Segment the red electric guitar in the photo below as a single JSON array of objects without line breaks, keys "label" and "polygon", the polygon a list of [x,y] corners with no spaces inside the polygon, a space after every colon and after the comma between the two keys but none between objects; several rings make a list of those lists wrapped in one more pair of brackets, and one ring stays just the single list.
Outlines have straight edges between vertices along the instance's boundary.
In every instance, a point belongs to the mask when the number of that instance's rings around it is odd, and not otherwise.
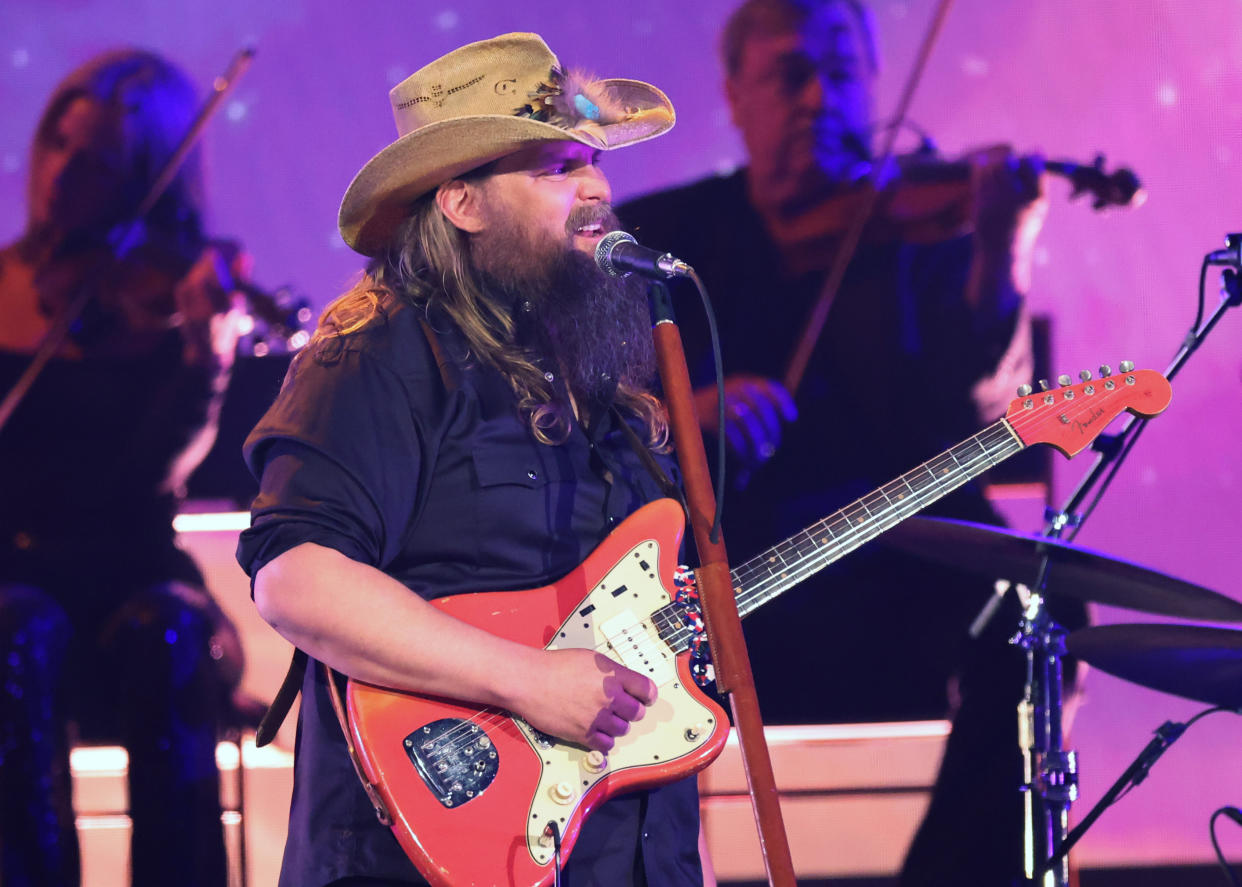
[{"label": "red electric guitar", "polygon": [[[674,568],[685,523],[680,506],[671,499],[651,503],[627,518],[576,570],[549,586],[525,591],[466,594],[433,600],[433,604],[456,617],[505,638],[538,647],[595,649],[656,680],[660,698],[606,756],[546,735],[508,712],[349,681],[346,699],[351,728],[367,778],[377,786],[400,844],[434,887],[477,885],[533,887],[554,879],[553,822],[561,837],[561,859],[567,859],[586,815],[612,795],[674,781],[702,769],[721,752],[730,726],[723,711],[698,689],[691,677],[688,651],[694,634],[683,605],[674,601]],[[1168,381],[1154,370],[1135,371],[1122,364],[1122,373],[1014,399],[1004,418],[965,441],[734,569],[731,576],[742,616],[995,465],[1035,443],[1047,443],[1069,457],[1079,453],[1123,410],[1148,418],[1164,410],[1172,398]]]}]

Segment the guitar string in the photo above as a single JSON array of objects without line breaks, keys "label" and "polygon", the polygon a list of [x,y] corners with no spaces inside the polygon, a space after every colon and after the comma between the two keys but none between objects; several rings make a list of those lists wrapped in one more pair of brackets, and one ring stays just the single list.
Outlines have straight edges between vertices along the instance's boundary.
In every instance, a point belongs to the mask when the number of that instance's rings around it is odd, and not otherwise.
[{"label": "guitar string", "polygon": [[[1015,439],[1004,422],[999,420],[991,426],[904,475],[819,522],[816,526],[822,526],[832,537],[832,543],[815,543],[808,528],[779,544],[760,557],[758,565],[754,559],[743,564],[734,574],[735,579],[740,577],[745,570],[754,573],[771,572],[760,565],[763,560],[772,561],[771,553],[775,552],[784,562],[784,552],[791,548],[797,549],[796,538],[805,536],[810,543],[817,546],[818,557],[804,557],[792,574],[788,571],[775,576],[770,575],[765,582],[761,574],[754,577],[760,586],[750,595],[745,594],[745,586],[735,582],[739,589],[738,602],[759,599],[757,606],[765,601],[764,596],[771,590],[769,586],[777,586],[776,594],[826,565],[825,560],[829,563],[866,541],[858,538],[869,534],[873,536],[892,525],[905,519],[910,514],[901,514],[901,507],[897,507],[877,520],[873,520],[866,500],[884,498],[892,510],[893,504],[885,489],[901,481],[911,491],[913,503],[917,506],[911,514],[959,487],[986,468],[980,468],[983,462],[998,464],[992,454],[998,449],[996,445],[1002,441],[1010,443],[1015,447],[1015,453],[1029,445]],[[1024,430],[1028,431],[1054,418],[1059,422],[1063,416],[1078,415],[1090,408],[1091,403],[1106,399],[1109,395],[1097,399],[1086,394],[1077,404],[1066,400],[1063,393],[1059,399],[1062,409],[1058,411],[1024,412],[1016,414],[1008,421],[1015,431]],[[968,446],[975,441],[981,455],[968,459],[963,465],[953,451]],[[856,529],[853,523],[845,520],[852,507],[855,514],[858,510],[859,505],[867,514],[865,529]],[[667,605],[651,615],[653,624],[663,621],[665,625],[656,627],[663,639],[665,631],[673,620],[661,614],[670,606]],[[915,490],[906,478],[925,471],[932,479],[932,484],[924,484],[921,490]],[[955,474],[947,475],[948,468],[938,474],[931,471],[931,467],[951,460],[959,469]],[[847,527],[850,535],[840,540],[832,530],[833,519]],[[644,632],[648,646],[654,647],[657,642]],[[601,652],[608,647],[595,646],[596,652]],[[673,641],[681,640],[675,632]],[[680,652],[679,647],[674,647],[674,652]],[[1008,452],[1002,459],[1014,454]],[[1055,402],[1046,406],[1059,406]],[[838,555],[835,551],[845,548]],[[878,525],[880,530],[873,529]]]},{"label": "guitar string", "polygon": [[[856,542],[857,535],[842,540],[836,538],[833,529],[845,526],[852,531],[852,523],[845,519],[852,510],[856,515],[859,504],[867,511],[866,503],[888,497],[886,491],[902,482],[915,493],[913,500],[917,505],[915,511],[920,510],[967,481],[970,477],[963,478],[948,489],[933,475],[934,485],[927,485],[915,492],[906,479],[917,474],[973,440],[990,436],[989,445],[993,447],[999,439],[1013,442],[1018,451],[1030,445],[1013,440],[1013,436],[999,420],[975,436],[851,504],[746,562],[732,572],[739,604],[752,604],[750,610],[766,602],[769,592],[773,597],[852,550],[864,542]],[[1043,410],[1032,412],[1023,411],[1006,418],[1015,431],[1027,433],[1051,419],[1060,420],[1060,416],[1077,417],[1090,408],[1091,404],[1112,398],[1114,393],[1131,392],[1139,388],[1140,377],[1153,372],[1141,370],[1131,373],[1136,376],[1136,384],[1101,392],[1102,396],[1084,395],[1081,400],[1066,401],[1063,394],[1052,404],[1039,404],[1043,406],[1063,407],[1053,412]],[[774,576],[769,566],[773,552],[782,557],[791,549],[796,552],[808,543],[817,547],[822,545],[831,549],[817,560],[804,555],[808,560],[799,564],[807,568],[797,571],[792,579],[789,572]],[[679,619],[668,620],[674,623],[674,649],[679,649],[694,634],[689,628],[675,624]],[[824,528],[834,537],[832,542],[816,542],[811,533],[812,528]],[[876,535],[911,515],[905,514],[870,535]],[[969,475],[979,464],[976,459],[966,463],[964,473]],[[1042,400],[1046,394],[1032,394],[1029,399]],[[990,458],[988,449],[982,446],[984,458]],[[870,523],[871,527],[885,523],[883,519]],[[1107,420],[1112,420],[1124,410],[1124,406]],[[1002,460],[1014,454],[1009,453],[1002,456]],[[838,550],[848,544],[849,548],[843,551]],[[825,563],[819,562],[826,558],[832,558]],[[1089,382],[1076,387],[1085,388]],[[1102,380],[1096,384],[1102,387]]]},{"label": "guitar string", "polygon": [[[754,592],[748,595],[744,592],[746,587],[739,584],[738,601],[743,602],[759,598],[759,604],[766,602],[763,597],[772,585],[778,586],[777,594],[817,571],[867,540],[858,541],[859,537],[866,535],[877,535],[884,529],[885,517],[878,520],[867,520],[866,529],[856,529],[852,523],[845,523],[853,537],[840,542],[832,532],[830,522],[836,519],[839,524],[852,509],[857,512],[859,506],[870,515],[865,502],[870,498],[876,498],[878,493],[892,504],[884,490],[899,481],[910,487],[915,505],[914,513],[961,486],[986,468],[983,463],[997,464],[988,447],[978,442],[980,438],[989,437],[988,443],[993,446],[1002,441],[1008,441],[1016,447],[1015,453],[1029,445],[1015,439],[1002,420],[997,422],[963,442],[940,454],[917,468],[818,522],[815,526],[823,526],[833,537],[832,543],[824,543],[817,557],[807,556],[792,573],[786,572],[775,576],[769,575],[766,581],[760,576],[755,578],[760,584]],[[1106,399],[1110,396],[1111,392],[1100,399],[1085,394],[1082,400],[1076,402],[1064,400],[1064,393],[1059,399],[1060,411],[1021,412],[1009,419],[1009,424],[1016,431],[1029,431],[1052,419],[1061,422],[1061,416],[1071,417],[1089,410],[1091,403]],[[796,548],[794,540],[801,536],[808,536],[808,541],[817,544],[809,536],[809,528],[793,536],[761,555],[743,564],[733,573],[736,580],[748,567],[751,572],[767,571],[757,563],[770,558],[771,553]],[[969,445],[973,440],[978,445],[980,455],[967,460],[965,465],[954,455],[953,451]],[[947,477],[944,473],[937,475],[929,470],[931,465],[950,460],[958,465],[959,471],[955,474]],[[933,482],[929,485],[925,484],[921,490],[914,490],[905,478],[926,470]],[[477,720],[473,717],[456,729],[470,731],[473,726],[484,726],[484,722]],[[443,751],[454,751],[475,741],[468,736],[465,741],[455,747],[451,745]],[[488,720],[493,723],[502,722],[506,715],[498,714]],[[652,614],[653,623],[657,622],[657,617],[669,604]],[[655,647],[656,641],[646,634],[648,645]],[[596,652],[603,652],[607,649],[606,645],[594,647]],[[892,521],[890,526],[910,515],[905,514]],[[834,551],[849,546],[838,555]],[[1132,386],[1128,386],[1120,391],[1131,390]],[[445,736],[451,736],[454,731],[450,730]],[[1057,403],[1043,405],[1057,407]],[[1043,396],[1032,395],[1032,399]],[[873,530],[878,524],[881,529]],[[681,650],[674,648],[674,653]]]},{"label": "guitar string", "polygon": [[[947,459],[940,456],[899,479],[909,490],[909,498],[898,498],[898,505],[882,488],[793,536],[761,555],[758,561],[748,561],[736,571],[739,604],[749,605],[748,610],[765,602],[772,587],[798,582],[956,489],[998,462],[993,455],[999,448],[982,446],[982,454],[964,462],[951,456]],[[799,556],[791,568],[784,557],[809,543],[815,548],[815,554]],[[1014,454],[1023,448],[1001,426],[993,437],[1012,444]],[[880,498],[887,501],[887,513],[873,514],[867,500],[880,505]],[[907,478],[920,471],[927,476],[916,490]],[[817,541],[812,535],[827,533],[828,540]],[[933,465],[944,470],[931,471]],[[779,561],[780,566],[774,569],[772,565]]]},{"label": "guitar string", "polygon": [[[1089,411],[1093,403],[1109,399],[1115,393],[1138,390],[1138,375],[1146,371],[1137,371],[1128,375],[1136,375],[1136,384],[1114,389],[1101,396],[1083,395],[1081,400],[1075,397],[1073,401],[1065,400],[1064,393],[1052,403],[1042,405],[1052,407],[1053,411],[1021,412],[996,422],[959,444],[952,447],[918,467],[848,505],[811,526],[823,526],[833,537],[831,542],[817,543],[810,536],[809,527],[797,533],[763,553],[739,566],[732,574],[736,581],[743,571],[758,572],[762,570],[770,573],[766,581],[760,575],[754,580],[760,583],[757,590],[747,594],[745,586],[735,581],[738,602],[742,603],[759,598],[758,606],[767,601],[762,597],[770,585],[780,586],[777,595],[791,585],[799,582],[875,536],[961,486],[988,468],[982,463],[999,464],[992,454],[1001,442],[1008,441],[1016,448],[1013,453],[1006,454],[1002,460],[1032,445],[1013,438],[1013,432],[1030,431],[1035,429],[1049,421],[1057,421],[1068,424],[1077,416]],[[446,733],[443,737],[452,737],[455,732],[466,731],[469,735],[459,742],[451,740],[447,747],[436,750],[437,756],[458,751],[473,743],[474,727],[484,728],[502,723],[513,716],[491,707],[482,710]],[[831,531],[830,522],[836,519],[841,523],[852,508],[856,513],[858,505],[870,515],[870,511],[866,506],[867,500],[878,495],[887,500],[892,511],[878,520],[866,518],[865,529],[857,529],[848,520],[844,523],[855,536],[842,542]],[[774,575],[759,565],[765,560],[770,560],[774,552],[783,552],[797,547],[794,540],[801,536],[807,536],[809,542],[817,547],[817,556],[802,556],[792,575],[796,577],[791,579],[791,572]],[[917,507],[907,514],[891,519],[894,513],[900,514],[902,508],[894,506],[884,490],[900,481],[911,489],[912,497]],[[663,629],[672,625],[675,629],[680,620],[675,617],[661,615],[673,605],[668,604],[651,613],[650,619],[654,625],[658,621],[664,621]],[[943,473],[938,476],[929,470],[930,466],[947,458],[957,465],[959,471],[949,476]],[[933,483],[929,485],[925,484],[921,490],[913,489],[905,478],[925,470],[931,476]],[[977,443],[980,455],[970,458],[963,464],[952,451],[968,446],[972,441]],[[659,651],[657,640],[644,630],[644,646]],[[671,646],[675,654],[681,652],[679,648],[672,645],[657,626],[663,645]],[[610,645],[607,643],[593,647],[594,651],[605,654]],[[986,436],[990,437],[993,451],[978,441]],[[1047,394],[1033,394],[1027,399],[1044,400]],[[835,549],[846,548],[839,555],[834,553]],[[680,632],[676,632],[672,640],[679,640]],[[1119,416],[1124,407],[1107,421]],[[856,541],[860,536],[868,535],[867,539]],[[1067,421],[1062,421],[1061,416],[1066,416]],[[1006,427],[1006,419],[1012,431]],[[879,524],[880,529],[872,531]],[[831,547],[834,551],[825,551]],[[688,631],[688,627],[680,626]]]},{"label": "guitar string", "polygon": [[[952,480],[945,481],[932,474],[933,483],[924,487],[922,491],[914,491],[913,498],[918,510],[925,506],[929,501],[934,501],[966,482],[976,468],[984,470],[987,464],[998,464],[987,447],[979,445],[979,455],[967,460],[964,464],[948,451],[938,456],[903,476],[903,478],[927,469],[933,464],[944,460],[947,455],[958,465],[959,470]],[[442,756],[449,753],[455,753],[475,742],[473,726],[483,727],[502,722],[507,715],[501,713],[493,714],[483,711],[444,734],[448,741],[442,743],[442,747],[437,749],[436,756]],[[953,449],[968,445],[971,441],[986,435],[991,438],[989,442],[995,450],[995,444],[1001,441],[1009,441],[1018,451],[1024,447],[1019,441],[1014,440],[1013,434],[999,421]],[[816,558],[808,558],[809,567],[798,570],[796,574],[803,577],[817,571],[825,564],[820,564],[833,552],[829,552]],[[840,519],[844,513],[850,510],[849,506],[819,522],[824,523],[835,518]],[[772,549],[793,547],[790,543],[799,535],[806,535],[806,530]],[[658,642],[648,634],[644,633],[646,646],[654,648]],[[657,622],[660,614],[670,606],[666,605],[653,613],[651,617],[653,624]],[[594,651],[606,654],[608,644],[594,646]],[[855,530],[851,525],[850,529],[856,537],[863,535],[866,531]],[[875,492],[853,503],[855,505],[863,503],[868,497],[875,497]],[[463,732],[467,734],[459,740],[453,739],[453,734]],[[740,566],[738,573],[749,565],[754,566],[754,560]],[[873,521],[868,524],[868,529],[881,522]],[[1022,418],[1030,420],[1029,414],[1023,413]],[[788,578],[788,574],[783,574],[775,579]],[[667,628],[670,620],[666,618],[664,627]],[[1021,424],[1025,426],[1033,424],[1028,421]],[[1040,422],[1046,421],[1046,416],[1040,418]],[[739,593],[739,601],[744,598]],[[476,718],[485,718],[487,720],[476,720]],[[680,652],[675,647],[673,652]],[[765,555],[760,555],[761,561]]]},{"label": "guitar string", "polygon": [[[885,530],[951,492],[988,467],[1000,463],[995,457],[1000,442],[1012,443],[1015,453],[1024,448],[999,421],[973,437],[971,441],[990,433],[988,446],[979,445],[980,455],[964,461],[950,457],[959,470],[950,477],[930,471],[928,467],[939,461],[948,462],[947,452],[803,530],[739,566],[732,573],[739,609],[744,615],[792,585],[825,567]],[[898,507],[885,491],[899,482],[905,484],[909,497]],[[881,499],[886,503],[890,513],[875,517],[866,506],[867,501]],[[932,482],[915,489],[904,479],[921,471],[929,475]],[[853,519],[860,507],[867,513],[864,524],[857,524]],[[792,551],[797,557],[793,570],[789,569],[784,557]],[[779,558],[782,570],[774,573],[770,565]],[[817,541],[814,537],[826,531],[830,539]],[[675,639],[679,641],[690,631],[678,630]],[[800,553],[808,544],[814,548],[814,554]]]},{"label": "guitar string", "polygon": [[[863,542],[856,541],[860,535],[875,536],[909,516],[905,514],[894,520],[887,526],[874,527],[884,524],[886,520],[868,521],[864,529],[857,529],[850,524],[853,537],[840,540],[834,538],[832,542],[824,544],[834,550],[817,558],[808,557],[802,563],[802,568],[779,575],[773,575],[771,570],[761,565],[772,552],[784,552],[797,547],[795,541],[800,536],[808,535],[808,530],[804,530],[740,566],[734,574],[734,578],[741,578],[740,574],[749,573],[751,578],[744,579],[747,583],[754,581],[760,583],[752,592],[748,592],[745,584],[738,583],[742,589],[738,593],[739,603],[748,603],[757,599],[755,607],[767,601],[764,596],[773,584],[780,586],[781,592],[791,584],[795,584],[827,564],[822,563],[825,557],[834,555],[835,548],[851,545],[841,556]],[[1063,396],[1047,406],[1063,407],[1054,411],[1022,412],[1008,418],[1010,424],[1021,438],[1023,431],[1028,438],[1031,431],[1051,420],[1067,424],[1077,417],[1091,410],[1093,404],[1109,399],[1113,394],[1110,390],[1102,397],[1084,395],[1071,401],[1066,401]],[[960,444],[878,490],[854,502],[815,525],[828,530],[831,536],[833,526],[832,521],[836,519],[835,527],[841,525],[843,517],[856,515],[860,504],[865,512],[867,500],[877,498],[877,493],[884,496],[884,490],[952,454],[952,450],[965,444]],[[980,463],[978,459],[967,464],[966,470],[942,483],[938,477],[933,476],[934,486],[925,486],[922,492],[916,492],[915,498],[926,500],[918,503],[917,511],[971,479],[969,475]],[[999,421],[969,440],[982,437],[990,432],[1001,432],[1012,441],[1012,437],[1004,427],[1004,423]],[[1135,385],[1113,390],[1130,392],[1138,388],[1137,377]],[[1030,445],[1014,441],[1016,452]],[[1032,399],[1037,398],[1042,399],[1043,395],[1032,395]],[[1066,416],[1067,422],[1061,420],[1062,415]],[[953,483],[947,489],[944,483]],[[1120,414],[1120,409],[1110,420]],[[812,544],[816,544],[813,539],[808,539]],[[984,459],[989,458],[985,450]],[[1000,436],[994,433],[993,438]]]},{"label": "guitar string", "polygon": [[[481,710],[478,715],[472,716],[444,733],[436,742],[437,747],[427,754],[429,758],[440,758],[447,754],[455,754],[477,742],[475,727],[494,726],[513,716],[492,707]],[[638,625],[641,629],[640,644],[630,644],[640,656],[645,655],[649,658],[668,659],[664,651],[669,646],[658,633],[654,637],[646,628],[646,621],[654,621],[649,619]],[[606,642],[593,648],[568,648],[573,649],[591,649],[607,656],[607,650],[618,648],[617,636],[606,637]],[[675,659],[670,664],[675,680],[679,679]],[[487,719],[476,721],[476,717]],[[655,669],[649,669],[653,674]]]}]

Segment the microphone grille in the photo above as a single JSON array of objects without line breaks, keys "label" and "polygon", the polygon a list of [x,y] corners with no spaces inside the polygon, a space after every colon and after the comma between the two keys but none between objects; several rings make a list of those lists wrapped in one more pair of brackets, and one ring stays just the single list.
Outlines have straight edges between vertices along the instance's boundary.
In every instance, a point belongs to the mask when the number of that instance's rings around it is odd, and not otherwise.
[{"label": "microphone grille", "polygon": [[636,243],[636,239],[630,233],[620,230],[615,230],[605,235],[597,245],[595,253],[595,262],[600,269],[610,276],[621,277],[629,273],[615,266],[612,261],[612,252],[619,243]]}]

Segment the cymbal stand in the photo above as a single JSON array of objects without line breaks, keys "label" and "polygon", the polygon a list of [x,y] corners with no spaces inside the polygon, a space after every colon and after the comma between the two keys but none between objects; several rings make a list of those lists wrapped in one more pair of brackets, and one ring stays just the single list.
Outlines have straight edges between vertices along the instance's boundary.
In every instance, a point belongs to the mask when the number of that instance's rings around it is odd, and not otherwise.
[{"label": "cymbal stand", "polygon": [[[1024,871],[1028,879],[1034,880],[1037,866],[1045,860],[1060,860],[1059,865],[1045,874],[1043,884],[1061,887],[1069,883],[1068,861],[1060,851],[1067,830],[1069,806],[1078,797],[1076,752],[1063,748],[1062,705],[1063,682],[1062,661],[1065,651],[1065,630],[1050,617],[1041,592],[1035,590],[1028,600],[1015,642],[1025,650],[1027,661],[1026,681],[1023,699],[1018,708],[1020,748],[1023,756],[1024,852]],[[1046,574],[1046,556],[1040,572]]]},{"label": "cymbal stand", "polygon": [[[1044,605],[1051,556],[1044,554],[1014,642],[1026,651],[1027,670],[1023,701],[1019,705],[1019,742],[1024,762],[1024,871],[1027,879],[1044,887],[1067,887],[1069,881],[1067,843],[1069,808],[1078,795],[1076,752],[1064,749],[1062,729],[1064,629],[1053,620]],[[1100,456],[1061,510],[1048,509],[1044,536],[1057,540],[1068,526],[1074,528],[1074,535],[1090,513],[1146,425],[1147,420],[1135,416],[1115,435],[1101,435],[1094,446]],[[1200,323],[1202,310],[1164,375],[1171,381],[1229,308],[1242,304],[1242,284],[1238,281],[1242,262],[1242,234],[1229,234],[1226,250],[1205,257],[1200,282],[1208,267],[1224,258],[1232,267],[1222,273],[1222,299],[1206,322]],[[1103,485],[1085,512],[1081,510],[1091,490],[1103,479]],[[1134,367],[1125,361],[1120,368],[1124,374]]]}]

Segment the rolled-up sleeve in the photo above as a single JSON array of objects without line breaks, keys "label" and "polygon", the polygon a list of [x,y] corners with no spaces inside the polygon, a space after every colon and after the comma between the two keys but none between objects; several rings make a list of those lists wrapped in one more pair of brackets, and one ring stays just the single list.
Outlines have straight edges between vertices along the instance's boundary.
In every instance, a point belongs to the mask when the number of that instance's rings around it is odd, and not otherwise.
[{"label": "rolled-up sleeve", "polygon": [[252,526],[241,534],[237,559],[251,576],[266,563],[300,543],[311,542],[335,549],[358,561],[382,568],[398,553],[416,501],[425,437],[413,407],[409,381],[364,352],[349,349],[325,362],[308,353],[300,356],[274,404],[249,436],[242,451],[251,470],[260,481],[260,491],[252,507]]}]

